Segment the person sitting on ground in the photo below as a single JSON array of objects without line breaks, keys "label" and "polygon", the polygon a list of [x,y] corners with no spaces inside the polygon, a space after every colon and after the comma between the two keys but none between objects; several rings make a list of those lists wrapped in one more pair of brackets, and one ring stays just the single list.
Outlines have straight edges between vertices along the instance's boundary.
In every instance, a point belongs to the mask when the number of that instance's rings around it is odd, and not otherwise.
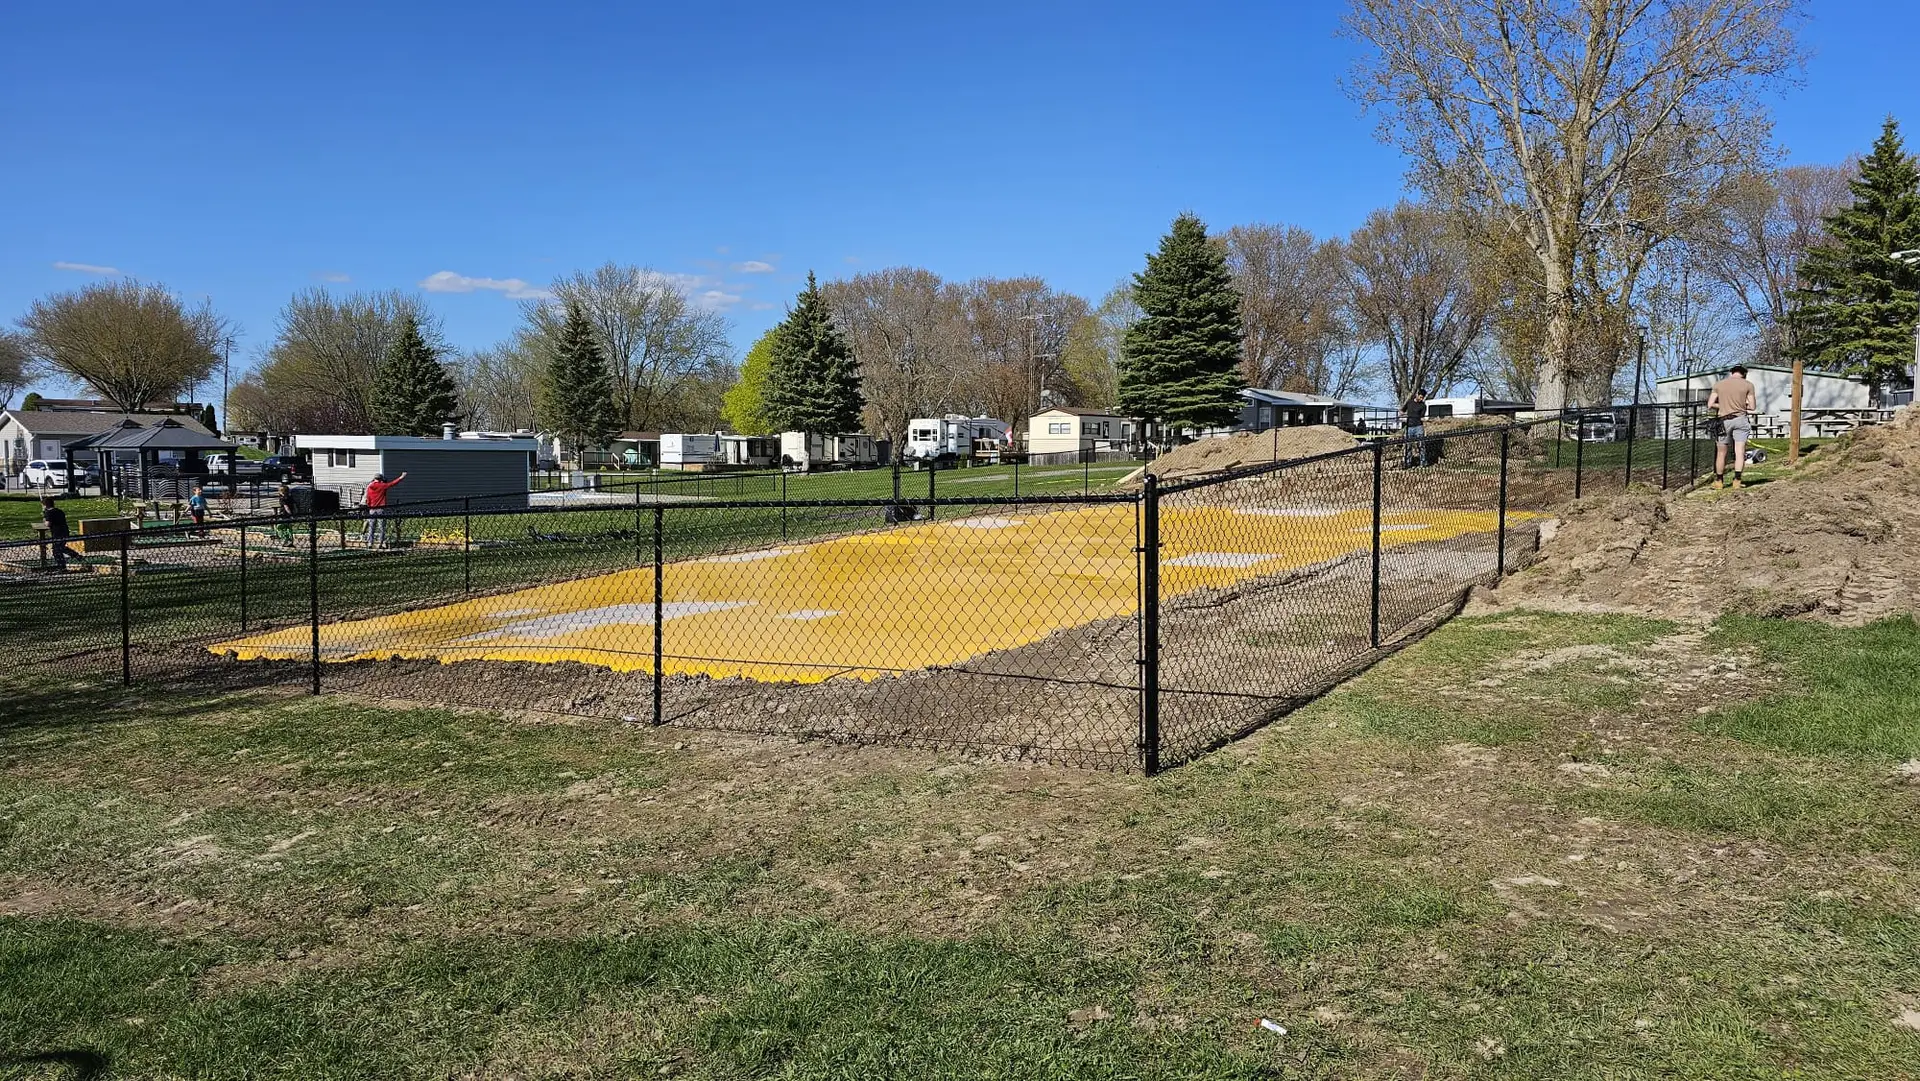
[{"label": "person sitting on ground", "polygon": [[201,537],[207,537],[205,526],[208,510],[208,503],[201,485],[196,484],[188,501],[188,509],[192,520],[196,528],[195,535]]},{"label": "person sitting on ground", "polygon": [[370,547],[385,547],[388,539],[387,506],[389,489],[408,478],[405,471],[390,480],[383,474],[378,474],[367,484],[364,503],[368,513],[365,530],[365,542]]},{"label": "person sitting on ground", "polygon": [[1746,377],[1748,371],[1744,365],[1734,365],[1726,377],[1716,383],[1709,394],[1706,407],[1719,419],[1719,430],[1716,436],[1715,477],[1712,486],[1716,490],[1724,487],[1727,461],[1731,444],[1733,467],[1732,488],[1741,489],[1746,450],[1752,431],[1751,418],[1757,407],[1755,387]]},{"label": "person sitting on ground", "polygon": [[72,535],[64,510],[58,507],[52,495],[42,495],[40,499],[44,521],[50,542],[56,571],[65,572],[68,558],[80,561],[80,557],[69,548],[65,541]]}]

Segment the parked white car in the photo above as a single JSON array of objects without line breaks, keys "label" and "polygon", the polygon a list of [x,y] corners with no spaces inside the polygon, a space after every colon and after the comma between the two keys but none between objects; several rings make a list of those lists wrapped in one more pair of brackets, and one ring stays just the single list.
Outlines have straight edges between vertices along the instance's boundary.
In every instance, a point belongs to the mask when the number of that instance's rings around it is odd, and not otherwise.
[{"label": "parked white car", "polygon": [[89,468],[58,459],[52,460],[35,459],[28,462],[21,472],[19,477],[22,488],[67,488],[76,480],[83,486],[97,483],[97,479]]}]

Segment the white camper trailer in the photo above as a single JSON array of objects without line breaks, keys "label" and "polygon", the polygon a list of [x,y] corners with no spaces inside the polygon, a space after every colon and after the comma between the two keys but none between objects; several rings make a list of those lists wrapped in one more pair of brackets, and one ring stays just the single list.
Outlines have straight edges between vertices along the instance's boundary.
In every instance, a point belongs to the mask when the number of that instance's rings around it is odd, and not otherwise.
[{"label": "white camper trailer", "polygon": [[711,434],[695,434],[663,433],[660,437],[661,468],[698,471],[715,468],[724,462],[720,436]]},{"label": "white camper trailer", "polygon": [[909,422],[907,440],[901,460],[917,468],[924,464],[948,464],[972,456],[976,450],[1001,447],[1008,443],[1010,427],[1006,422],[990,417],[969,417],[959,414],[948,414],[940,418],[915,418]]},{"label": "white camper trailer", "polygon": [[816,433],[782,432],[779,441],[780,463],[782,468],[801,472],[827,469],[872,467],[878,464],[877,448],[872,436],[861,433],[830,435]]}]

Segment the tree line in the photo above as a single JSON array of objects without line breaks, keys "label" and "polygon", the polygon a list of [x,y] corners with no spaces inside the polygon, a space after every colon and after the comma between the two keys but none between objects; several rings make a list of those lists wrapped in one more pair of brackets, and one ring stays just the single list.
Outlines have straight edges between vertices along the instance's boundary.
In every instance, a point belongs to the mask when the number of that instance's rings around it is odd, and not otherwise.
[{"label": "tree line", "polygon": [[[1348,397],[1430,393],[1462,384],[1546,408],[1619,396],[1644,345],[1649,376],[1749,361],[1799,360],[1886,386],[1902,381],[1920,308],[1920,266],[1899,254],[1920,249],[1920,181],[1893,118],[1857,160],[1780,168],[1765,99],[1798,74],[1797,0],[1550,0],[1518,7],[1495,0],[1353,0],[1343,27],[1361,51],[1347,90],[1379,119],[1381,136],[1404,152],[1413,198],[1376,211],[1349,236],[1320,237],[1290,224],[1175,225],[1146,268],[1094,302],[1028,277],[949,282],[923,267],[899,267],[806,286],[783,327],[805,309],[817,351],[829,328],[852,366],[827,379],[821,354],[801,366],[776,330],[735,362],[723,316],[701,309],[670,277],[616,263],[556,280],[549,300],[528,301],[516,334],[489,348],[455,354],[416,297],[308,291],[289,301],[258,369],[234,391],[235,418],[273,429],[366,431],[394,422],[417,428],[444,406],[446,390],[424,361],[440,366],[453,387],[453,413],[475,428],[550,427],[555,368],[577,315],[606,367],[607,426],[651,430],[771,430],[793,420],[795,386],[808,383],[843,406],[856,382],[860,426],[898,437],[911,417],[953,411],[1020,419],[1048,402],[1136,410],[1146,372],[1174,372],[1141,336],[1163,321],[1153,266],[1182,267],[1187,287],[1232,304],[1234,319],[1181,330],[1194,335],[1176,383],[1212,370],[1221,341],[1234,339],[1238,384]],[[65,373],[116,401],[160,394],[205,376],[224,327],[207,307],[186,308],[159,287],[123,281],[39,301],[0,344],[0,385],[40,366]],[[382,405],[397,394],[421,408]]]}]

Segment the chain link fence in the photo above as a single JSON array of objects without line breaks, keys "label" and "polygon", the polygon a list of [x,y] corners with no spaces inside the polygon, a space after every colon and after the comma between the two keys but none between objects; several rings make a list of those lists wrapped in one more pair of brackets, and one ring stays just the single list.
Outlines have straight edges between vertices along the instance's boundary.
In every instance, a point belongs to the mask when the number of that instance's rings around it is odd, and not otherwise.
[{"label": "chain link fence", "polygon": [[1600,442],[1586,417],[1458,428],[1223,473],[1066,494],[947,496],[934,487],[877,499],[786,499],[780,476],[715,477],[698,502],[670,498],[684,479],[506,508],[480,498],[302,518],[243,517],[74,538],[70,557],[43,541],[0,544],[0,627],[18,664],[75,675],[108,673],[155,689],[285,686],[414,702],[512,708],[834,741],[934,747],[976,755],[1151,772],[1192,759],[1290,710],[1453,614],[1474,585],[1489,584],[1532,558],[1546,511],[1571,497],[1637,485],[1684,487],[1711,467],[1712,452],[1686,416],[1660,409],[1647,438]]}]

